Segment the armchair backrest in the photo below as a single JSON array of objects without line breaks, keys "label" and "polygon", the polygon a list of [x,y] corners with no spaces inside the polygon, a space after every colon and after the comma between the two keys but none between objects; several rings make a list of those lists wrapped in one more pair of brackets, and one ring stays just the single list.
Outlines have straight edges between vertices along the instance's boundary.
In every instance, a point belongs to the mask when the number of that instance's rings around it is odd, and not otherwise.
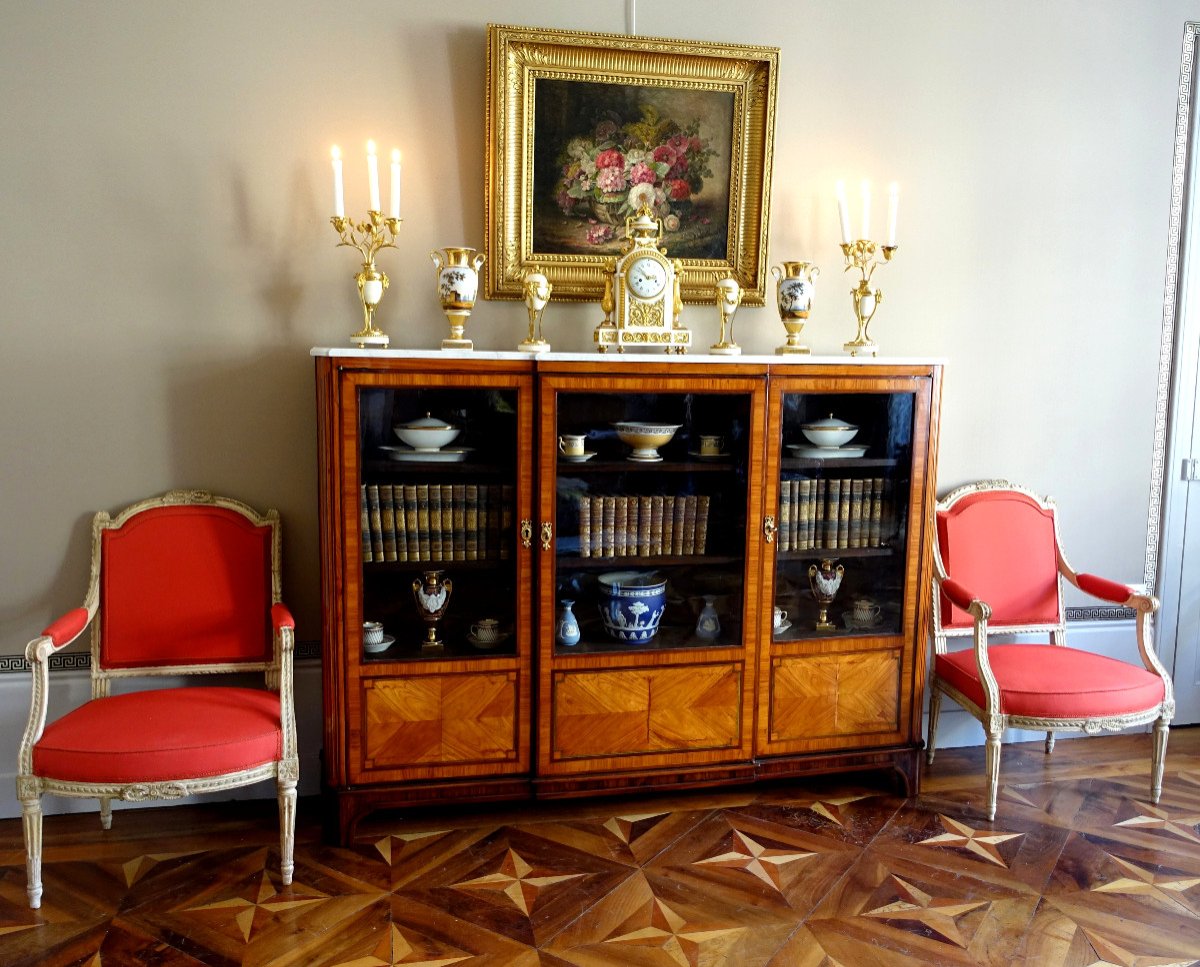
[{"label": "armchair backrest", "polygon": [[280,599],[279,520],[274,510],[262,516],[238,501],[194,491],[178,491],[131,506],[114,519],[105,513],[96,515],[93,528],[93,588],[98,604],[93,641],[93,675],[176,673],[192,668],[264,669],[275,663],[270,608]]},{"label": "armchair backrest", "polygon": [[[1059,575],[1059,548],[1054,505],[1027,491],[1003,482],[989,482],[958,488],[938,503],[936,513],[936,547],[938,572],[953,579],[991,606],[990,626],[1008,631],[1037,630],[1061,631],[1064,626],[1063,600]],[[951,603],[944,594],[936,594],[934,605],[935,632],[939,634],[969,631],[974,626],[971,615]]]}]

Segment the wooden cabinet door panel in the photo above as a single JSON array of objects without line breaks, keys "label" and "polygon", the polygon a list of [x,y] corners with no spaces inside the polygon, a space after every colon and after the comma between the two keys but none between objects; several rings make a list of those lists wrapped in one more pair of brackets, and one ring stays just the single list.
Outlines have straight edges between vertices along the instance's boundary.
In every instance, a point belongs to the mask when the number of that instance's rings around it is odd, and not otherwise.
[{"label": "wooden cabinet door panel", "polygon": [[771,669],[769,742],[773,745],[781,743],[805,749],[841,746],[847,738],[866,744],[898,735],[901,725],[901,649],[892,649],[775,658]]},{"label": "wooden cabinet door panel", "polygon": [[742,674],[738,664],[677,668],[558,673],[554,677],[553,706],[553,760],[597,757],[653,754],[738,747],[741,735]]},{"label": "wooden cabinet door panel", "polygon": [[515,673],[452,674],[390,679],[374,679],[363,682],[363,770],[516,760],[517,741],[517,685]]}]

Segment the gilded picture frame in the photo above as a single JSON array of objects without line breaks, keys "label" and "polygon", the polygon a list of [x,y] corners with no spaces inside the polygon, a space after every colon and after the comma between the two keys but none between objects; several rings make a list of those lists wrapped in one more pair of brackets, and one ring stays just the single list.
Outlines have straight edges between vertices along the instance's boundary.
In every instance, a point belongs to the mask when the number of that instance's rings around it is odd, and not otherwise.
[{"label": "gilded picture frame", "polygon": [[733,276],[744,289],[743,305],[763,305],[766,285],[770,190],[779,48],[488,24],[485,229],[486,297],[521,299],[523,276],[535,264],[553,282],[555,298],[594,302],[602,297],[604,265],[617,253],[629,213],[648,202],[663,224],[662,247],[683,265],[681,292],[684,302],[713,302],[716,281]]}]

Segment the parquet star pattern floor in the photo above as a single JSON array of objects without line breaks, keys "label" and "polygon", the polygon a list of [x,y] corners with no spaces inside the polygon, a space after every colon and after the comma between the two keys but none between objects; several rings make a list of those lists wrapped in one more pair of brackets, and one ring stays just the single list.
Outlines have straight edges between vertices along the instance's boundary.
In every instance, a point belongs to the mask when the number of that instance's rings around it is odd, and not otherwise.
[{"label": "parquet star pattern floor", "polygon": [[0,820],[0,966],[116,967],[120,965],[288,965],[324,967],[892,967],[952,964],[1156,967],[1200,963],[1200,728],[1173,730],[1162,801],[1152,805],[1146,795],[1149,735],[1060,742],[1049,761],[1032,745],[1005,748],[998,818],[984,818],[981,750],[944,750],[924,781],[922,796],[906,800],[893,795],[882,777],[837,778],[663,797],[443,809],[372,817],[346,849],[320,841],[320,802],[302,802],[293,884],[280,883],[273,802],[117,812],[111,832],[102,832],[94,815],[46,819],[44,907],[28,911],[19,820]]}]

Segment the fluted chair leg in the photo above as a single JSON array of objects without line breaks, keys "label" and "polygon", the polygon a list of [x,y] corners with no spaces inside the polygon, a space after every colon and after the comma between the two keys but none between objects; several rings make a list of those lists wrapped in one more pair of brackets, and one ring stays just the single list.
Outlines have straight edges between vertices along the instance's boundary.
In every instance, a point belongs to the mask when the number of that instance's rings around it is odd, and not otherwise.
[{"label": "fluted chair leg", "polygon": [[1045,754],[1049,755],[1053,752],[1055,744],[1055,735],[1053,731],[1047,731],[1045,743]]},{"label": "fluted chair leg", "polygon": [[39,797],[22,800],[22,824],[26,850],[27,892],[30,909],[40,909],[43,889],[41,876],[42,856],[42,811]]},{"label": "fluted chair leg", "polygon": [[279,809],[281,866],[281,877],[283,886],[291,884],[294,870],[294,840],[297,796],[295,780],[280,779],[277,784]]},{"label": "fluted chair leg", "polygon": [[1161,796],[1167,744],[1169,732],[1169,724],[1167,720],[1160,718],[1154,724],[1152,769],[1151,780],[1151,801],[1157,805]]},{"label": "fluted chair leg", "polygon": [[928,730],[926,756],[926,766],[932,766],[935,755],[935,742],[942,700],[942,692],[936,687],[932,687],[930,691],[928,719]]},{"label": "fluted chair leg", "polygon": [[112,822],[112,802],[110,797],[102,797],[99,799],[101,827],[105,830],[110,830]]},{"label": "fluted chair leg", "polygon": [[987,813],[989,821],[994,820],[997,809],[999,769],[1001,754],[1001,733],[997,731],[987,731],[985,757],[987,780]]}]

